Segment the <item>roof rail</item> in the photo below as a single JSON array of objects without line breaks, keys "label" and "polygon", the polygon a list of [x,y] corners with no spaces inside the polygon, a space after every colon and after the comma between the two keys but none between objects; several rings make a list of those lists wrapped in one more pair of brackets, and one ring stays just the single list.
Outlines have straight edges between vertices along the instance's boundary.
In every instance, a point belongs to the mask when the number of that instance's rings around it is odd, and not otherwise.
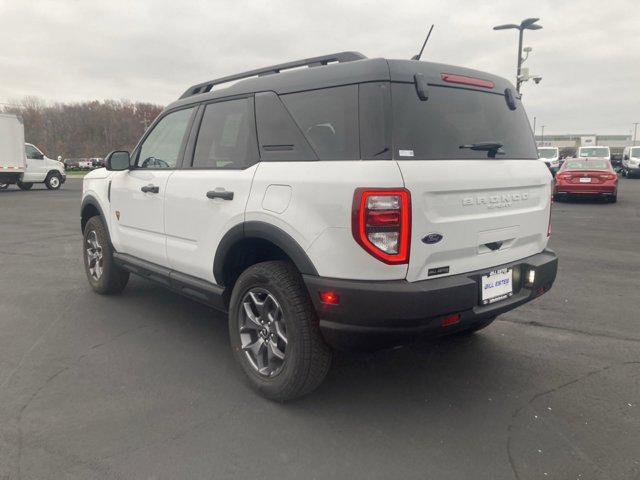
[{"label": "roof rail", "polygon": [[347,51],[289,62],[249,71],[212,80],[192,86],[184,92],[180,98],[181,99],[194,95],[209,92],[214,86],[233,81],[258,76],[263,76],[280,73],[281,71],[305,66],[312,67],[327,65],[329,63],[335,62],[342,63],[368,58],[359,52]]}]

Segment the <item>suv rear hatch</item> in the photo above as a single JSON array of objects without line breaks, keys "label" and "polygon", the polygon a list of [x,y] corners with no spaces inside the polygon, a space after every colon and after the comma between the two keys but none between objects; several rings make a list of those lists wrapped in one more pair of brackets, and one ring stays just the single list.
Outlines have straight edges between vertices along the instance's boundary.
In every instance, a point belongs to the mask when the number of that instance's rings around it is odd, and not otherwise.
[{"label": "suv rear hatch", "polygon": [[407,189],[411,192],[412,210],[410,257],[407,280],[415,281],[485,269],[521,259],[540,252],[547,245],[551,191],[551,176],[545,165],[539,161],[529,122],[514,88],[503,79],[484,73],[444,65],[390,60],[393,131],[393,150]]}]

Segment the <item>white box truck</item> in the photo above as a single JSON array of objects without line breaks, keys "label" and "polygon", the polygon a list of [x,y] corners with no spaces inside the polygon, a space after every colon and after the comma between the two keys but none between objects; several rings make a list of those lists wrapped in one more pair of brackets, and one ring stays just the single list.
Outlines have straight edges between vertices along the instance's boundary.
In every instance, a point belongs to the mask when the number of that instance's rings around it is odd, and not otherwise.
[{"label": "white box truck", "polygon": [[4,189],[10,184],[15,184],[22,180],[26,165],[24,129],[22,118],[19,115],[3,113],[0,116],[0,189]]},{"label": "white box truck", "polygon": [[22,190],[30,190],[35,183],[44,183],[49,190],[58,190],[66,180],[66,175],[63,163],[49,158],[38,148],[32,144],[24,142],[24,126],[20,116],[13,114],[0,114],[0,190],[4,190],[11,184],[16,184]]}]

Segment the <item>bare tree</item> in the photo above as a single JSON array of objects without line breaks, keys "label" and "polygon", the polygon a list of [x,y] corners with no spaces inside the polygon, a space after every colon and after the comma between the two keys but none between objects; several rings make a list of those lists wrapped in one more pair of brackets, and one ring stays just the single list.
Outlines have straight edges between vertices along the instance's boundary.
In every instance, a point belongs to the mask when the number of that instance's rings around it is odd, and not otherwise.
[{"label": "bare tree", "polygon": [[65,158],[103,157],[110,151],[116,149],[132,149],[145,130],[161,111],[163,107],[158,105],[121,100],[92,101],[73,103],[58,103],[48,104],[35,97],[26,97],[20,101],[11,103],[17,106],[5,106],[2,111],[23,115],[26,141],[35,144],[49,156],[54,158],[60,155]]}]

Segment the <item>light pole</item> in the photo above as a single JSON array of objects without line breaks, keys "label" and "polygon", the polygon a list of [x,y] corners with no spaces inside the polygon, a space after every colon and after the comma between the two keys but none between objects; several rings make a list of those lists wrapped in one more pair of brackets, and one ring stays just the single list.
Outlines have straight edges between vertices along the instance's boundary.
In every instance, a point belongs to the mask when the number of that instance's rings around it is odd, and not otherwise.
[{"label": "light pole", "polygon": [[527,18],[519,24],[507,24],[495,26],[492,28],[495,30],[515,29],[519,31],[518,49],[517,56],[517,68],[516,87],[518,94],[520,91],[520,86],[522,82],[521,77],[521,68],[523,60],[522,55],[523,34],[524,30],[537,30],[542,28],[542,26],[535,23],[540,19],[538,18]]},{"label": "light pole", "polygon": [[637,128],[639,124],[639,122],[635,122],[633,123],[634,127],[633,142],[633,146],[637,145],[636,144]]},{"label": "light pole", "polygon": [[544,146],[544,133],[545,125],[541,125],[541,145]]},{"label": "light pole", "polygon": [[533,127],[534,140],[535,140],[536,128],[536,116],[534,116]]}]

